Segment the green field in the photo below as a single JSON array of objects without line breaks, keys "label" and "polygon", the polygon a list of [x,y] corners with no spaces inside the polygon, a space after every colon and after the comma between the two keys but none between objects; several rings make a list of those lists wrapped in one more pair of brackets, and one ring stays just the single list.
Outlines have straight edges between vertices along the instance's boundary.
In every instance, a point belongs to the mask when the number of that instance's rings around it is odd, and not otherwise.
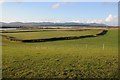
[{"label": "green field", "polygon": [[[2,42],[3,42],[2,47],[3,52],[2,57],[2,69],[3,77],[6,78],[117,78],[118,76],[118,30],[116,30],[112,29],[107,31],[109,32],[105,35],[97,37],[73,40],[68,40],[58,41],[46,42],[30,43],[26,43],[11,41],[3,37]],[[98,33],[101,30],[89,30],[87,31],[53,31],[33,32],[29,32],[23,33],[25,32],[19,33],[3,33],[3,35],[13,36],[18,38],[21,39],[30,39],[43,38],[54,37],[79,35],[94,34]]]},{"label": "green field", "polygon": [[14,33],[4,33],[5,35],[15,37],[19,39],[25,40],[26,39],[35,39],[46,38],[59,37],[72,36],[79,36],[84,35],[95,34],[101,31],[102,30],[93,30],[79,31],[63,31],[57,30],[59,31],[47,31],[33,32],[28,32]]}]

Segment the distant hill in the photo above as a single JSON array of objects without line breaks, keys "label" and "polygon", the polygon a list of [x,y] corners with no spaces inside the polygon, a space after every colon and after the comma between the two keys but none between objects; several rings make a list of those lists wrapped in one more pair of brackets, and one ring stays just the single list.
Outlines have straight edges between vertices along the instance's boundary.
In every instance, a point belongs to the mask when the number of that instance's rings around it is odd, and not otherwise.
[{"label": "distant hill", "polygon": [[67,27],[72,26],[76,26],[79,27],[77,26],[81,27],[84,26],[89,27],[93,27],[91,26],[96,27],[104,27],[108,25],[104,24],[92,23],[80,23],[70,22],[60,23],[46,22],[30,22],[26,23],[20,22],[12,22],[10,23],[0,22],[1,25],[2,23],[2,27],[19,27],[26,26],[30,27],[28,26],[33,27],[47,26],[49,27],[50,26],[64,26],[62,27],[66,26]]}]

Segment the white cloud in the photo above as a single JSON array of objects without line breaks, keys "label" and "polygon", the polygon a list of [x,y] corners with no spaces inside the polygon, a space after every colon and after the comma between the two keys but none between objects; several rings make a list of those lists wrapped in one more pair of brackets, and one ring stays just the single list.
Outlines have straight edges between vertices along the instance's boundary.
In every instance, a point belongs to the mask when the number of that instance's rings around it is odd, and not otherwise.
[{"label": "white cloud", "polygon": [[114,20],[116,17],[117,16],[112,16],[110,13],[109,15],[105,20],[106,22],[110,22]]},{"label": "white cloud", "polygon": [[67,22],[71,22],[82,23],[97,23],[101,24],[101,23],[112,26],[117,26],[118,24],[118,16],[114,16],[110,14],[106,17],[107,18],[101,19],[97,20],[99,19],[89,20],[72,20]]},{"label": "white cloud", "polygon": [[105,21],[101,19],[99,20],[87,20],[86,23],[103,23]]},{"label": "white cloud", "polygon": [[57,4],[53,4],[52,7],[54,9],[56,9],[60,7],[60,3],[55,3]]},{"label": "white cloud", "polygon": [[71,22],[80,23],[82,21],[78,20],[71,20],[73,21],[68,21]]},{"label": "white cloud", "polygon": [[105,21],[103,20],[73,20],[71,21],[67,21],[69,22],[82,23],[103,23]]},{"label": "white cloud", "polygon": [[110,14],[109,14],[107,18],[105,19],[105,23],[109,25],[118,25],[118,16],[114,16]]},{"label": "white cloud", "polygon": [[114,16],[111,14],[109,14],[106,18],[97,20],[92,20],[80,21],[78,22],[91,23],[101,23],[112,26],[117,26],[118,24],[118,16]]},{"label": "white cloud", "polygon": [[1,4],[6,0],[0,0],[0,4]]}]

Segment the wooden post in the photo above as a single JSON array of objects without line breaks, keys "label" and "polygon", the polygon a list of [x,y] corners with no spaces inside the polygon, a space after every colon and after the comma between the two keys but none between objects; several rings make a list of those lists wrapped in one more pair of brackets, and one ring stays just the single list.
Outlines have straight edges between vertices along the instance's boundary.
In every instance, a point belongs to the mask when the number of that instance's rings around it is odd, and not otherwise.
[{"label": "wooden post", "polygon": [[103,45],[103,51],[104,49],[104,43]]},{"label": "wooden post", "polygon": [[86,43],[86,50],[88,46]]}]

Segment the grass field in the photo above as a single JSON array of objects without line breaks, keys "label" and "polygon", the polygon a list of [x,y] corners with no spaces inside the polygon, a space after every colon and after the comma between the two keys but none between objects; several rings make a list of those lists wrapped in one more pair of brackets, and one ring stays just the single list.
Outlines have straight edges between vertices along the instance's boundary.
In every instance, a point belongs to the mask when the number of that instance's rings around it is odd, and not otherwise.
[{"label": "grass field", "polygon": [[[118,76],[118,30],[108,30],[108,33],[105,35],[97,37],[73,40],[66,40],[60,41],[46,42],[30,43],[26,43],[11,41],[7,39],[4,38],[2,39],[3,43],[2,48],[3,52],[2,57],[3,63],[2,61],[3,66],[3,70],[2,68],[4,78],[117,78]],[[98,30],[89,30],[87,31],[73,31],[75,32],[69,31],[55,31],[37,32],[17,33],[2,33],[5,35],[13,36],[22,39],[41,38],[50,37],[74,35],[79,35],[94,34],[100,31]]]},{"label": "grass field", "polygon": [[25,40],[26,39],[36,39],[45,38],[58,37],[72,36],[78,36],[91,34],[95,34],[101,31],[102,30],[88,30],[84,31],[47,31],[33,32],[29,32],[15,33],[4,33],[5,35],[15,37],[19,39]]}]

